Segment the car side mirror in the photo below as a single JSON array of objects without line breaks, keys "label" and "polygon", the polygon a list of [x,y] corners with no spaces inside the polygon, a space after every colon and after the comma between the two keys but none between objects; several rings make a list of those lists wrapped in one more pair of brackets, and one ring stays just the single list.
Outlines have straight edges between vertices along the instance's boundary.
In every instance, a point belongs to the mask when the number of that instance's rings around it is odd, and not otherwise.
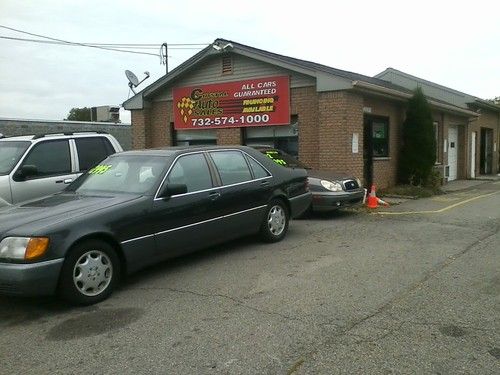
[{"label": "car side mirror", "polygon": [[187,193],[187,185],[185,184],[175,184],[169,183],[171,184],[165,184],[161,189],[158,195],[159,198],[167,198],[176,195],[184,194]]},{"label": "car side mirror", "polygon": [[18,179],[23,180],[29,177],[30,177],[34,176],[38,174],[38,170],[36,166],[34,165],[24,165],[17,171],[16,176]]}]

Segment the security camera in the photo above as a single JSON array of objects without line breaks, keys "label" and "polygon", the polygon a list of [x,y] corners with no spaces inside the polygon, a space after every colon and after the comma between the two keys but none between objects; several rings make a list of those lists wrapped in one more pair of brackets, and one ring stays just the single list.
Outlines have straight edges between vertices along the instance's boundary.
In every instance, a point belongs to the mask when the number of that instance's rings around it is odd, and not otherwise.
[{"label": "security camera", "polygon": [[220,45],[215,43],[211,45],[215,50],[220,52],[221,51],[225,51],[227,49],[232,49],[233,47],[234,46],[230,43],[227,43],[223,45]]}]

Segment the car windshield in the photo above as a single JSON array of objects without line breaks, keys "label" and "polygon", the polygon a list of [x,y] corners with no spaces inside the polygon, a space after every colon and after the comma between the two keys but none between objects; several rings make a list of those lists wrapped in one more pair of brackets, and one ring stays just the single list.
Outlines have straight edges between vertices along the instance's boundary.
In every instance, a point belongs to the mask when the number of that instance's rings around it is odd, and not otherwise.
[{"label": "car windshield", "polygon": [[161,179],[166,165],[170,159],[160,156],[142,155],[113,155],[92,168],[78,179],[65,190],[80,193],[97,193],[101,192],[143,194],[147,192],[155,186]]},{"label": "car windshield", "polygon": [[278,164],[290,168],[298,168],[311,169],[303,163],[298,160],[294,157],[278,149],[263,149],[259,151],[268,157]]},{"label": "car windshield", "polygon": [[30,142],[24,141],[0,141],[0,175],[6,175],[10,173],[30,144]]}]

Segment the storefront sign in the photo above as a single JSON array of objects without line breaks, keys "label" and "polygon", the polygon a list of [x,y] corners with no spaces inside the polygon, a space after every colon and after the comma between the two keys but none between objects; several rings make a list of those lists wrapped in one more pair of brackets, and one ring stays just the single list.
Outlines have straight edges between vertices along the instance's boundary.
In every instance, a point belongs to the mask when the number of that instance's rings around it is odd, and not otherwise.
[{"label": "storefront sign", "polygon": [[173,88],[174,118],[174,129],[199,129],[278,125],[288,125],[290,121],[290,93],[288,76],[278,76],[216,84],[177,88]]}]

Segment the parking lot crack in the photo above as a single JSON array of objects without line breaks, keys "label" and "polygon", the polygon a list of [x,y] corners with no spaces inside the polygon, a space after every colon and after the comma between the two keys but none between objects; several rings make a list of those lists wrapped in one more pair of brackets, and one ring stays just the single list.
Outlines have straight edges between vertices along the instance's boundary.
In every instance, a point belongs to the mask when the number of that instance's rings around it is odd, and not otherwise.
[{"label": "parking lot crack", "polygon": [[208,298],[219,298],[228,300],[239,306],[263,314],[279,317],[286,320],[297,321],[306,324],[306,322],[300,318],[284,314],[277,312],[270,311],[258,308],[247,304],[241,300],[231,296],[217,293],[212,294],[208,293],[202,293],[189,290],[178,289],[172,288],[161,288],[169,291],[182,294],[189,294],[201,297]]}]

